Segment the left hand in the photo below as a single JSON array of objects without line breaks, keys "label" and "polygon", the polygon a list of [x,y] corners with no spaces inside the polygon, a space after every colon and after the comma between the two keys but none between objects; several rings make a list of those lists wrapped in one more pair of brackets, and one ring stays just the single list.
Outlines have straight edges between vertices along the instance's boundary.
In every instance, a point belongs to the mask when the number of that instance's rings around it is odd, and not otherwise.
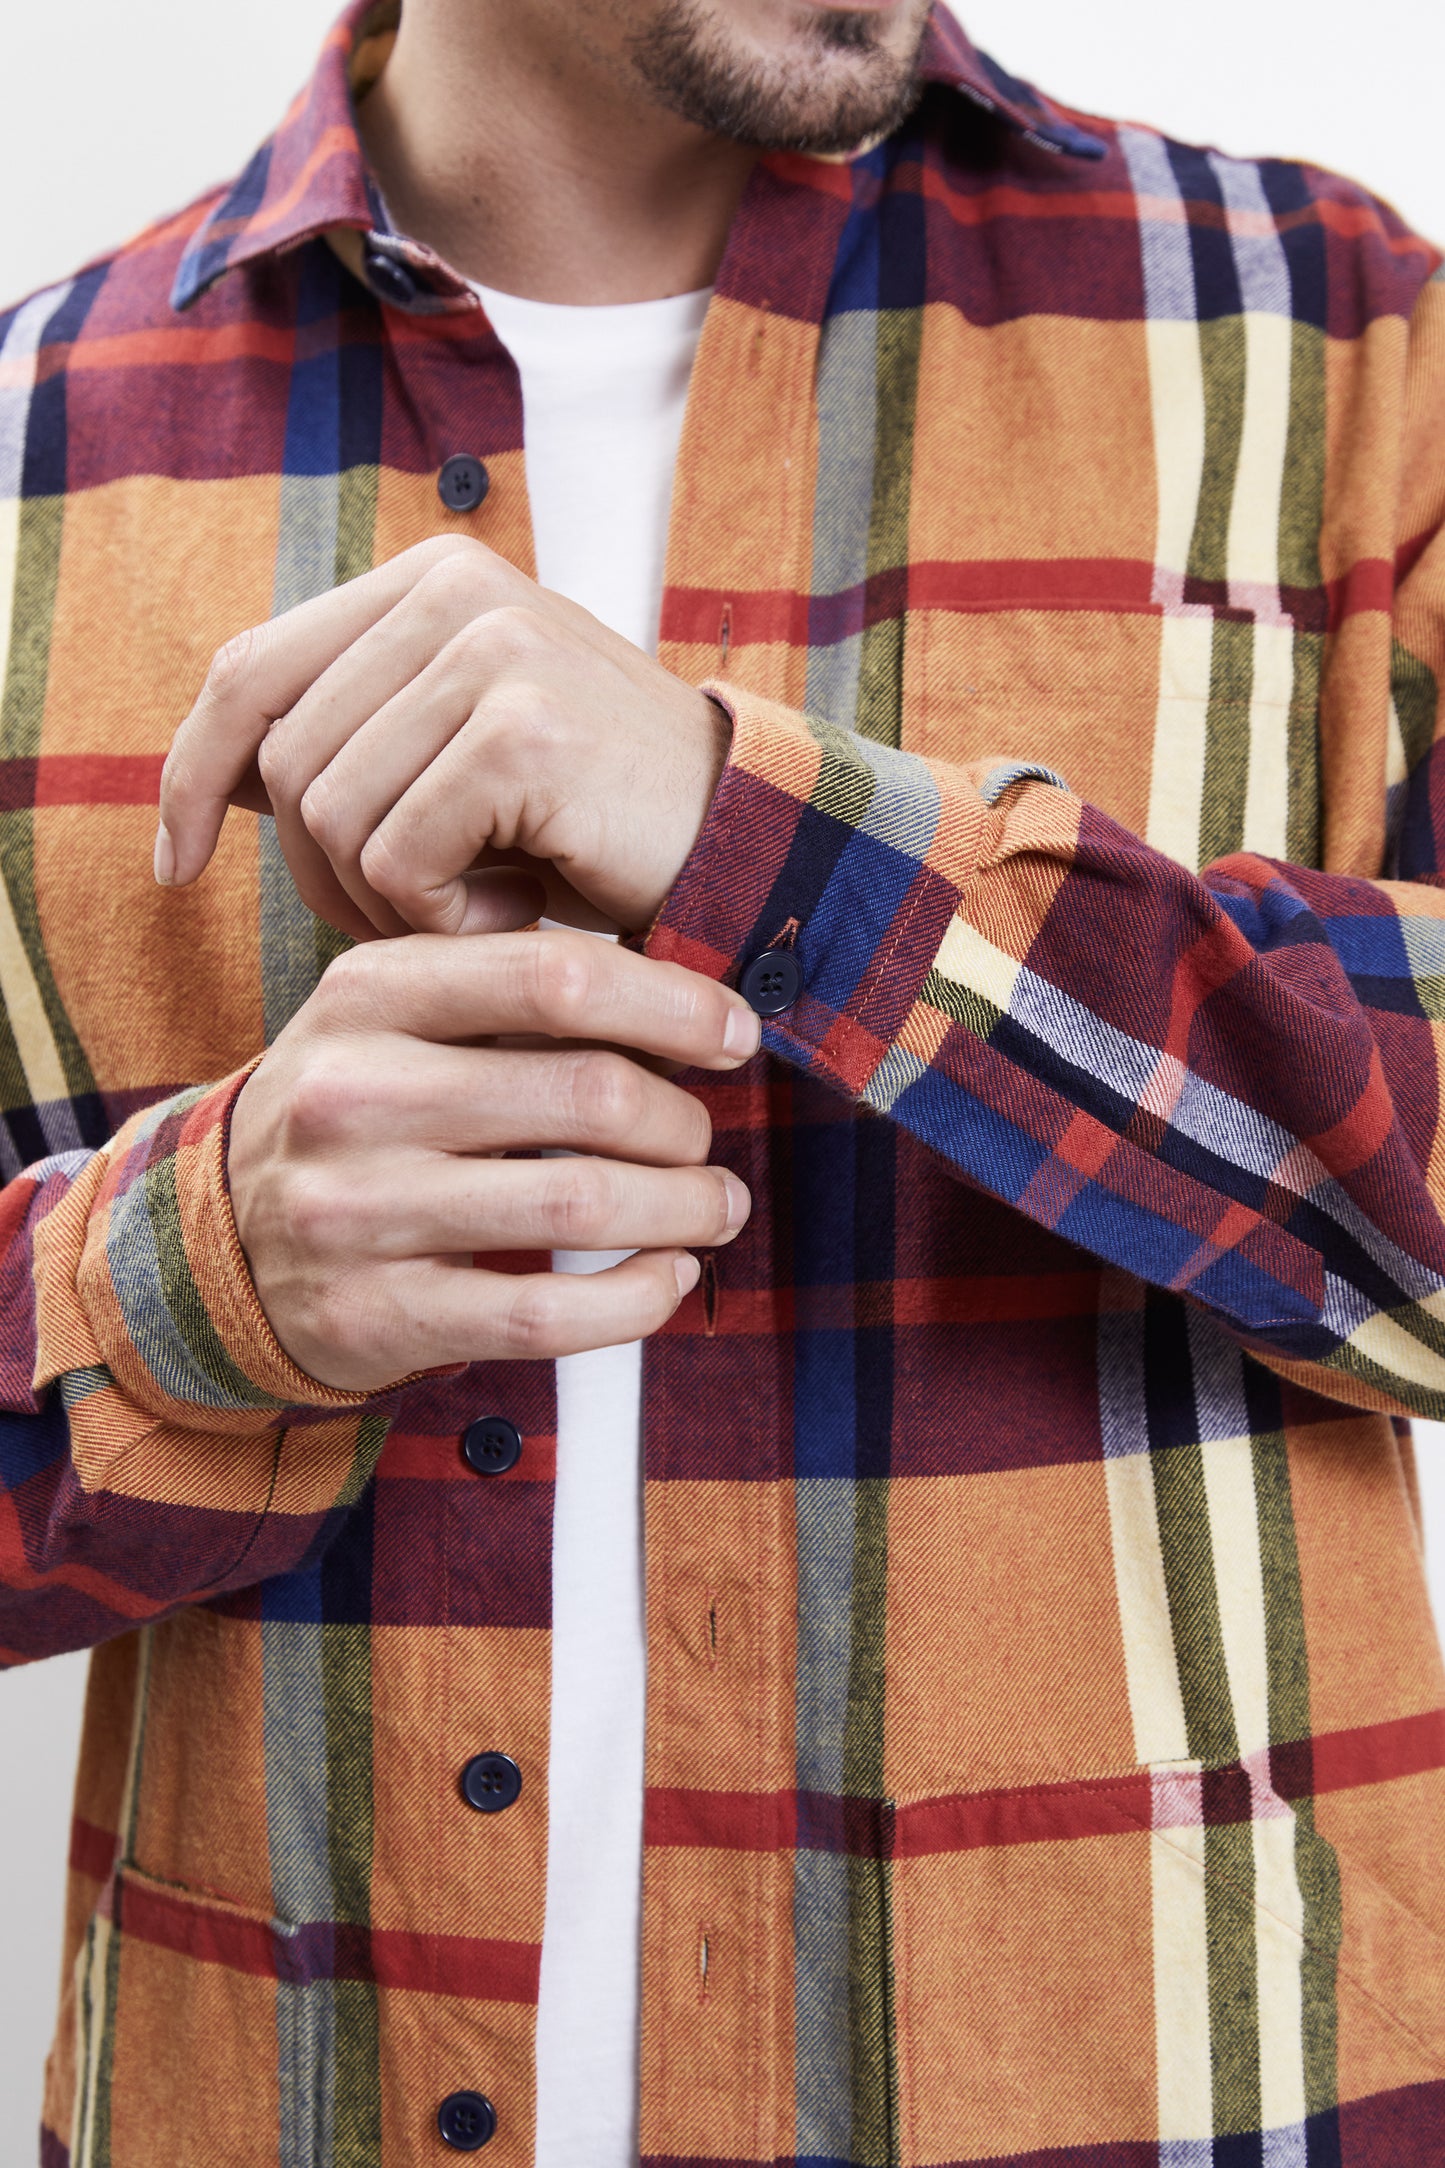
[{"label": "left hand", "polygon": [[730,724],[714,703],[562,597],[542,589],[482,544],[455,537],[423,542],[362,577],[232,641],[218,653],[199,699],[174,739],[162,779],[156,877],[184,885],[209,863],[229,803],[275,813],[279,840],[302,897],[313,911],[356,938],[415,931],[462,933],[522,925],[541,911],[584,925],[648,926],[674,883],[702,826],[726,756]]}]

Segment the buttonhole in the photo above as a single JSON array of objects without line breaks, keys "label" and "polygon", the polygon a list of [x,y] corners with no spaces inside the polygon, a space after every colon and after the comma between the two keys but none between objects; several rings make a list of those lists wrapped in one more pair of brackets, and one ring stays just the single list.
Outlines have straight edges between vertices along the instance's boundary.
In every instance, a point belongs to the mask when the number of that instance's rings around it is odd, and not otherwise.
[{"label": "buttonhole", "polygon": [[715,1599],[710,1602],[708,1618],[710,1658],[715,1663],[717,1659],[717,1608]]},{"label": "buttonhole", "polygon": [[732,629],[732,610],[730,601],[723,604],[719,635],[720,658],[722,667],[726,667],[730,649]]},{"label": "buttonhole", "polygon": [[706,1337],[716,1336],[720,1293],[716,1253],[710,1250],[703,1253],[700,1280],[700,1292],[703,1311],[704,1333]]},{"label": "buttonhole", "polygon": [[704,1928],[700,1934],[698,1959],[699,1981],[699,2001],[707,2000],[710,1959],[710,1942],[708,1932]]}]

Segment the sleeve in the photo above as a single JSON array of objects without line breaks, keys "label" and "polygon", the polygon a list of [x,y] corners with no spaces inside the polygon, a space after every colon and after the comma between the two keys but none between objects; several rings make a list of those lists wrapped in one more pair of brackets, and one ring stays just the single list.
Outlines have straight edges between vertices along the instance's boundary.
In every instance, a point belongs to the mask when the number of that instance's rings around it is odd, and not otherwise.
[{"label": "sleeve", "polygon": [[395,1395],[370,1398],[321,1386],[291,1363],[265,1320],[236,1232],[225,1172],[230,1113],[249,1069],[215,1087],[181,1094],[137,1116],[100,1152],[75,1151],[31,1166],[0,1191],[0,1666],[97,1643],[177,1608],[294,1568],[364,1488],[385,1436]]},{"label": "sleeve", "polygon": [[903,1126],[963,1177],[1111,1265],[1201,1303],[1275,1370],[1346,1403],[1445,1419],[1445,703],[1445,287],[1436,279],[1416,306],[1399,454],[1401,521],[1373,684],[1353,662],[1330,725],[1351,767],[1348,701],[1389,707],[1394,773],[1351,774],[1357,801],[1337,827],[1375,833],[1374,861],[1399,879],[1314,870],[1240,853],[1194,874],[1074,795],[1029,758],[959,767],[892,750],[720,684],[707,687],[734,719],[732,754],[694,852],[647,938],[647,951],[721,978],[775,946],[793,950],[802,990],[764,1029],[767,1049]]}]

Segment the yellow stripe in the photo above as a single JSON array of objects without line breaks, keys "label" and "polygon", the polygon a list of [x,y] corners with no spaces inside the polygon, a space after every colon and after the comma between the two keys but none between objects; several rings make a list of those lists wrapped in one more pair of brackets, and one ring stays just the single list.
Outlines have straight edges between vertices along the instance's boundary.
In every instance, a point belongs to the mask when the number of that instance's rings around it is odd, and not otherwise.
[{"label": "yellow stripe", "polygon": [[1289,422],[1293,327],[1288,317],[1255,311],[1242,317],[1245,341],[1245,404],[1227,544],[1227,578],[1271,588],[1277,584],[1280,511]]},{"label": "yellow stripe", "polygon": [[1205,1832],[1202,1826],[1176,1829],[1154,1837],[1151,1848],[1155,2018],[1160,2143],[1206,2140],[1214,2133],[1208,1950],[1204,1865]]},{"label": "yellow stripe", "polygon": [[1008,1011],[1020,968],[1019,962],[986,940],[976,929],[958,916],[951,921],[935,960],[934,969],[954,983],[989,1001],[1002,1012]]},{"label": "yellow stripe", "polygon": [[1206,617],[1167,617],[1162,621],[1160,690],[1155,727],[1146,839],[1152,846],[1192,871],[1198,870],[1213,632],[1213,620]]},{"label": "yellow stripe", "polygon": [[68,1087],[41,993],[26,950],[5,883],[0,878],[0,994],[17,1047],[33,1104],[42,1105],[68,1098]]},{"label": "yellow stripe", "polygon": [[1137,1757],[1142,1764],[1185,1760],[1189,1752],[1186,1720],[1171,1624],[1151,1460],[1145,1452],[1105,1460],[1104,1467],[1127,1682]]}]

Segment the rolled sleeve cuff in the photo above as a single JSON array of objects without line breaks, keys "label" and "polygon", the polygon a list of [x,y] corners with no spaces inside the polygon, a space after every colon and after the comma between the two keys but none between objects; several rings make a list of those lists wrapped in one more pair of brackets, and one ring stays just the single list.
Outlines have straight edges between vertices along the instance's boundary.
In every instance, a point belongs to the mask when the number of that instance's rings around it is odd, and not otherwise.
[{"label": "rolled sleeve cuff", "polygon": [[[36,1384],[75,1370],[77,1354],[88,1346],[129,1402],[162,1422],[231,1433],[273,1429],[294,1410],[356,1410],[377,1404],[377,1396],[339,1391],[314,1380],[293,1363],[274,1334],[257,1294],[236,1226],[226,1171],[230,1115],[255,1063],[218,1085],[184,1093],[136,1116],[96,1158],[41,1230],[41,1309]],[[62,1251],[79,1257],[67,1272]]]}]

